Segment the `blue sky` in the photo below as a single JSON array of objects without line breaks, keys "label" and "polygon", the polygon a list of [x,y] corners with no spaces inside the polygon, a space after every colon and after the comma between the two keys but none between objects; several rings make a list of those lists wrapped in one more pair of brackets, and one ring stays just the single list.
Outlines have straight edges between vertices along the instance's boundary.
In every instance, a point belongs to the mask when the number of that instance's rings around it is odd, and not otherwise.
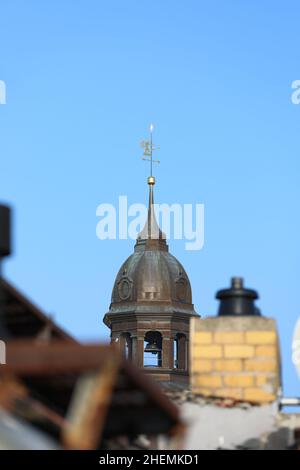
[{"label": "blue sky", "polygon": [[228,286],[231,275],[245,276],[247,286],[258,290],[261,298],[258,304],[264,315],[277,318],[281,337],[285,395],[299,395],[299,381],[290,358],[293,328],[300,313],[299,131],[300,127],[300,107],[291,103],[291,82],[299,78],[299,2],[247,1],[152,0],[126,1],[66,0],[32,1],[0,0],[0,77],[7,85],[7,105],[0,105],[0,199],[14,206],[14,255],[5,265],[5,274],[59,323],[80,339],[108,339],[108,331],[102,323],[102,317],[109,307],[111,291],[118,268],[134,247],[132,240],[100,241],[96,238],[96,207],[103,202],[117,204],[119,195],[127,195],[129,203],[146,202],[148,168],[141,160],[140,140],[146,136],[149,122],[156,123],[155,139],[161,146],[155,198],[157,202],[205,204],[205,247],[199,252],[186,251],[184,241],[170,241],[170,250],[184,265],[190,277],[196,309],[202,315],[215,315],[218,306],[214,296],[217,289]]}]

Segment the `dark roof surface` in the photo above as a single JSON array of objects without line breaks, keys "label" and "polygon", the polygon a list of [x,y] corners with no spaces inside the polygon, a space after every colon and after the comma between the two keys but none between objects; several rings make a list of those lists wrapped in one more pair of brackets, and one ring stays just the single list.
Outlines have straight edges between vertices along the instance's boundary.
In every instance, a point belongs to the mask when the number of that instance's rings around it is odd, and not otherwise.
[{"label": "dark roof surface", "polygon": [[39,337],[42,339],[62,339],[76,342],[70,335],[61,328],[48,316],[39,308],[30,301],[30,300],[8,281],[3,279],[0,281],[2,288],[2,310],[1,321],[9,337],[15,339]]}]

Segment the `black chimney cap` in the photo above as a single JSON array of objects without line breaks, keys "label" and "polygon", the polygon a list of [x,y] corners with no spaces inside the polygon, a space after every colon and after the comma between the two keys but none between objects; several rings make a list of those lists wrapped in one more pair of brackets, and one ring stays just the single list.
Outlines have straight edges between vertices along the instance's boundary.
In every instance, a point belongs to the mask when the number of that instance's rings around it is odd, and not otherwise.
[{"label": "black chimney cap", "polygon": [[261,316],[259,309],[255,305],[254,301],[259,298],[258,294],[255,290],[249,289],[244,288],[244,283],[243,278],[239,277],[233,277],[231,280],[231,287],[226,289],[219,290],[216,295],[216,298],[220,300],[220,304],[218,314],[220,316]]}]

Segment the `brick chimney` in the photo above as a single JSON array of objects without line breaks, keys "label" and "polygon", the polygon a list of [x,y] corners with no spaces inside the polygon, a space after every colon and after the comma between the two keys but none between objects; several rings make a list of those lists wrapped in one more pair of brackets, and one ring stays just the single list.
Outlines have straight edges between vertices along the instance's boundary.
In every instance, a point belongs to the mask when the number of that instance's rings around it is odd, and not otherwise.
[{"label": "brick chimney", "polygon": [[261,316],[259,311],[254,304],[254,300],[259,297],[256,292],[243,287],[243,282],[241,278],[233,278],[231,287],[218,292],[216,296],[220,301],[219,316],[191,320],[190,357],[190,366],[191,388],[194,393],[214,397],[229,398],[256,403],[266,403],[276,401],[281,385],[279,342],[275,320]]}]

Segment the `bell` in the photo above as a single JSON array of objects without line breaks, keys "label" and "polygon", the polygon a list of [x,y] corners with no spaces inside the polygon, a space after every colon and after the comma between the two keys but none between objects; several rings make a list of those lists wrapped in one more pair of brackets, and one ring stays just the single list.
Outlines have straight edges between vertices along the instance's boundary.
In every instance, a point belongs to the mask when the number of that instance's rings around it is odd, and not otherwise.
[{"label": "bell", "polygon": [[145,348],[144,352],[155,354],[157,354],[161,352],[161,350],[158,346],[155,341],[151,342],[148,342]]}]

